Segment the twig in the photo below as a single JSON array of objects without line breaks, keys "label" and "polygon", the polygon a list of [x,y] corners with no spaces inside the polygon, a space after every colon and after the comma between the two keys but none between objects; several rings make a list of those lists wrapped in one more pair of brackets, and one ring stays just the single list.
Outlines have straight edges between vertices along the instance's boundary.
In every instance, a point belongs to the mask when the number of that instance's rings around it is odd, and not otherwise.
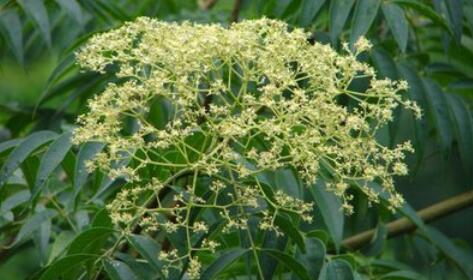
[{"label": "twig", "polygon": [[204,10],[209,10],[216,4],[218,0],[199,0],[198,3],[200,8]]},{"label": "twig", "polygon": [[[468,191],[468,192],[452,197],[423,209],[417,212],[417,215],[426,223],[433,221],[459,211],[473,205],[473,191]],[[391,238],[403,234],[411,232],[416,229],[416,225],[406,217],[404,217],[387,224],[388,238]],[[371,229],[350,237],[342,241],[342,246],[349,250],[355,250],[359,249],[371,241],[375,233],[375,229]]]},{"label": "twig", "polygon": [[[235,0],[234,5],[232,9],[231,15],[229,20],[229,24],[238,21],[239,14],[241,5],[241,0]],[[207,93],[204,97],[203,106],[207,113],[210,109],[210,105],[212,102],[212,95]],[[198,2],[204,7],[202,8],[207,10],[211,8],[217,1],[218,0],[205,0],[207,1],[202,1]],[[203,117],[198,120],[199,125],[200,124],[204,122],[205,122],[205,117]]]},{"label": "twig", "polygon": [[241,5],[241,0],[235,0],[229,21],[230,24],[238,21]]}]

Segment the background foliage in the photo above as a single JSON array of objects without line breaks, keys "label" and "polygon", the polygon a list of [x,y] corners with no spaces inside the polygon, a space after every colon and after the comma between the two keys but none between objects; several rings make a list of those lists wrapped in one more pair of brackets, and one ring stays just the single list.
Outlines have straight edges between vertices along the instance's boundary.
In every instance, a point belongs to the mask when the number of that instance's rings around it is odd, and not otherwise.
[{"label": "background foliage", "polygon": [[[426,226],[416,215],[413,208],[420,208],[471,188],[473,178],[473,120],[471,114],[473,82],[473,1],[469,0],[278,0],[241,0],[238,18],[259,18],[263,16],[285,20],[292,25],[305,28],[314,35],[308,40],[316,40],[340,48],[341,41],[354,42],[359,36],[366,35],[375,45],[374,51],[362,58],[375,66],[380,76],[408,80],[410,87],[408,94],[423,108],[424,117],[418,121],[405,111],[399,110],[393,123],[379,135],[379,141],[387,145],[394,145],[408,139],[412,140],[417,153],[408,158],[411,173],[408,177],[397,180],[397,187],[406,197],[408,204],[394,216],[382,207],[368,207],[367,200],[355,191],[356,213],[346,218],[337,209],[337,201],[320,187],[311,192],[317,204],[315,228],[305,229],[292,226],[286,237],[258,236],[258,242],[265,252],[260,255],[266,277],[317,279],[473,279],[472,226],[466,222],[473,214],[471,208]],[[104,254],[113,246],[116,234],[103,207],[114,195],[124,182],[110,180],[99,172],[88,174],[83,163],[102,148],[97,142],[75,147],[70,144],[70,131],[78,114],[84,112],[87,99],[100,92],[114,77],[79,71],[74,62],[74,53],[90,35],[114,27],[139,16],[150,16],[165,20],[185,20],[228,23],[230,17],[236,13],[234,1],[222,0],[212,5],[183,0],[108,1],[104,0],[1,0],[0,5],[0,167],[0,275],[9,275],[9,279],[56,279],[61,275],[66,279],[82,278],[111,279],[159,279],[161,265],[156,258],[162,244],[137,233],[129,237],[129,245],[113,254]],[[220,256],[209,256],[203,277],[245,278],[253,269],[248,251],[243,247],[236,250],[224,250]],[[405,215],[419,226],[414,233],[387,240],[386,222]],[[350,251],[340,246],[342,239],[369,228],[376,228],[376,236],[360,250]],[[273,173],[272,184],[298,185],[298,179],[290,173]],[[238,235],[225,240],[229,247],[239,245]]]}]

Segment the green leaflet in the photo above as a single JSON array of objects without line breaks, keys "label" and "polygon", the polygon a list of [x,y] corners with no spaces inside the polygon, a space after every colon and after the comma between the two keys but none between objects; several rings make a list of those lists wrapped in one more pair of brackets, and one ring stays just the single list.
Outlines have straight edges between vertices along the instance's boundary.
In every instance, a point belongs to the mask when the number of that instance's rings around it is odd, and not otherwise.
[{"label": "green leaflet", "polygon": [[13,243],[11,246],[15,245],[23,241],[28,237],[35,231],[39,229],[43,223],[56,216],[57,212],[51,209],[47,209],[34,213],[31,217],[27,218],[17,234]]},{"label": "green leaflet", "polygon": [[322,180],[318,180],[316,185],[310,187],[310,191],[315,202],[322,215],[324,222],[326,225],[337,250],[339,249],[343,237],[344,217],[343,211],[341,209],[341,204],[337,197],[333,194],[328,192],[325,188],[325,184]]},{"label": "green leaflet", "polygon": [[106,227],[93,227],[83,231],[78,235],[74,239],[69,245],[67,251],[67,255],[84,254],[99,254],[101,250],[109,236],[113,233],[113,229]]},{"label": "green leaflet", "polygon": [[76,0],[56,0],[57,3],[81,26],[83,26],[85,22],[83,14],[80,6]]},{"label": "green leaflet", "polygon": [[277,260],[283,265],[290,269],[292,273],[296,274],[299,278],[303,280],[307,280],[312,279],[309,274],[306,268],[299,262],[293,257],[287,254],[282,251],[270,249],[262,249],[262,252],[269,254],[272,257]]},{"label": "green leaflet", "polygon": [[77,196],[82,188],[86,182],[89,174],[86,167],[86,162],[93,159],[95,155],[103,149],[104,145],[100,143],[96,142],[90,142],[84,144],[80,149],[77,157],[74,174],[75,174],[73,187],[75,196]]},{"label": "green leaflet", "polygon": [[103,262],[105,270],[110,278],[112,280],[131,280],[138,279],[137,277],[131,269],[124,263],[120,261],[114,260],[104,260]]},{"label": "green leaflet", "polygon": [[407,46],[409,33],[408,24],[407,20],[404,13],[404,10],[394,3],[384,2],[382,5],[382,9],[384,16],[393,36],[402,52],[405,52]]},{"label": "green leaflet", "polygon": [[51,173],[58,167],[71,147],[72,145],[71,139],[72,133],[70,132],[66,132],[60,136],[53,142],[51,144],[41,159],[38,172],[34,186],[32,192],[32,196],[35,197],[39,193],[46,182]]},{"label": "green leaflet", "polygon": [[40,131],[32,134],[23,140],[10,154],[2,167],[0,171],[0,188],[6,183],[8,179],[24,160],[35,150],[40,146],[54,139],[57,135],[56,133],[49,131]]},{"label": "green leaflet", "polygon": [[351,266],[347,261],[340,259],[336,259],[331,261],[330,261],[324,265],[318,279],[321,280],[353,280],[354,278],[353,271]]},{"label": "green leaflet", "polygon": [[218,257],[217,258],[210,266],[205,269],[201,276],[201,280],[206,280],[215,279],[215,277],[227,267],[231,265],[236,260],[241,257],[249,251],[246,249],[233,249],[227,252],[226,252]]},{"label": "green leaflet", "polygon": [[40,30],[44,40],[49,48],[51,46],[51,31],[49,22],[48,15],[46,8],[44,4],[44,0],[19,0],[18,2],[22,7],[34,20],[37,24]]},{"label": "green leaflet", "polygon": [[305,241],[306,252],[302,254],[299,250],[296,254],[296,259],[305,266],[308,270],[308,272],[312,279],[317,279],[321,271],[324,264],[326,253],[326,248],[324,244],[320,239],[316,238],[306,238]]},{"label": "green leaflet", "polygon": [[310,25],[313,21],[323,5],[326,1],[324,0],[303,0],[301,4],[298,16],[297,24],[301,26],[302,27],[306,27]]},{"label": "green leaflet", "polygon": [[350,45],[352,46],[357,41],[359,37],[363,36],[367,33],[378,13],[379,7],[382,0],[358,0],[355,7],[353,19],[350,36]]},{"label": "green leaflet", "polygon": [[1,202],[0,207],[0,216],[4,215],[6,213],[21,204],[30,200],[31,195],[29,190],[24,190],[16,193],[7,198],[3,201]]},{"label": "green leaflet", "polygon": [[46,268],[39,278],[39,280],[56,280],[61,277],[64,279],[74,279],[72,277],[77,277],[76,273],[79,269],[84,267],[85,263],[96,258],[96,255],[84,254],[78,254],[74,255],[67,256],[58,260],[47,267]]},{"label": "green leaflet", "polygon": [[446,99],[445,94],[435,82],[429,79],[423,79],[426,96],[430,111],[430,115],[435,126],[437,138],[444,152],[448,151],[452,143],[453,134],[451,124],[450,115]]},{"label": "green leaflet", "polygon": [[447,94],[446,97],[448,102],[452,120],[453,124],[453,129],[460,153],[460,156],[462,160],[464,169],[466,174],[473,174],[473,157],[470,155],[473,155],[473,123],[472,119],[471,114],[465,103],[462,98],[453,94]]},{"label": "green leaflet", "polygon": [[22,65],[24,64],[23,34],[21,27],[22,25],[19,16],[15,10],[11,9],[0,12],[0,24],[3,24],[4,28],[6,29],[11,42],[11,47],[10,47],[14,54],[18,62]]},{"label": "green leaflet", "polygon": [[410,271],[395,271],[393,272],[387,273],[381,276],[380,279],[389,279],[416,280],[422,280],[427,279],[422,275],[418,273]]},{"label": "green leaflet", "polygon": [[131,244],[138,252],[141,256],[145,258],[145,259],[152,268],[157,271],[160,272],[162,268],[162,263],[158,260],[157,256],[161,250],[161,246],[157,242],[150,238],[145,236],[133,234],[127,237],[128,240]]},{"label": "green leaflet", "polygon": [[[446,256],[457,265],[460,269],[469,279],[473,279],[473,268],[471,265],[473,258],[462,251],[448,238],[440,232],[425,224],[412,207],[406,202],[405,202],[403,207],[398,211],[400,212],[414,223],[424,236]],[[369,183],[370,187],[381,194],[380,197],[385,203],[388,199],[385,194],[382,190],[381,186],[375,183]],[[353,183],[357,184],[356,182]]]},{"label": "green leaflet", "polygon": [[426,5],[419,1],[409,0],[392,0],[393,3],[398,3],[399,5],[411,8],[428,18],[433,22],[446,30],[449,34],[453,34],[451,27],[450,27],[445,19],[437,13],[430,7]]},{"label": "green leaflet", "polygon": [[23,139],[13,139],[0,143],[0,153],[4,153],[3,152],[8,150],[12,148],[17,146],[21,143]]},{"label": "green leaflet", "polygon": [[330,1],[330,34],[331,40],[334,45],[338,40],[338,38],[342,31],[344,27],[349,15],[353,5],[355,1],[353,0],[342,0],[338,1]]}]

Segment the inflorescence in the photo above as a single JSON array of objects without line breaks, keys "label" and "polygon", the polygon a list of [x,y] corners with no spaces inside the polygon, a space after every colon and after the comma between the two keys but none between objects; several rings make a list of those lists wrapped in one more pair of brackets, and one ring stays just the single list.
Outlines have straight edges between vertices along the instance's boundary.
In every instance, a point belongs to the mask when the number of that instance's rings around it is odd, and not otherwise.
[{"label": "inflorescence", "polygon": [[[137,226],[151,232],[184,232],[186,252],[171,248],[162,251],[160,257],[171,268],[188,263],[189,278],[198,278],[202,266],[195,254],[199,251],[215,251],[219,243],[206,237],[196,241],[196,236],[207,236],[210,225],[204,215],[195,216],[196,209],[212,212],[224,221],[222,231],[227,232],[236,229],[247,230],[249,217],[259,217],[258,229],[282,232],[274,223],[279,213],[293,213],[308,223],[312,221],[313,204],[275,189],[270,194],[261,180],[261,173],[283,169],[293,169],[308,187],[314,187],[314,182],[319,179],[322,165],[330,169],[332,176],[326,188],[340,198],[345,212],[352,213],[351,196],[348,190],[352,181],[378,182],[388,196],[390,208],[395,209],[403,203],[402,196],[394,190],[393,176],[407,174],[408,170],[404,162],[405,152],[412,152],[412,146],[407,142],[390,149],[378,143],[375,137],[376,132],[393,119],[393,112],[399,105],[411,110],[420,118],[420,111],[416,104],[403,98],[401,94],[407,87],[407,82],[376,79],[374,68],[356,59],[359,54],[370,49],[371,44],[363,37],[354,44],[352,52],[346,44],[341,55],[327,45],[307,42],[308,35],[301,29],[291,29],[281,21],[266,19],[241,21],[226,28],[218,24],[168,23],[146,18],[140,18],[117,29],[94,36],[77,54],[78,63],[85,69],[101,72],[115,71],[117,82],[108,84],[104,92],[89,101],[89,112],[80,117],[74,135],[75,144],[98,140],[107,146],[89,165],[90,169],[98,168],[113,178],[122,177],[129,182],[108,206],[113,221],[127,233]],[[372,203],[378,203],[380,194],[366,184],[360,188]],[[354,90],[352,85],[357,80],[367,82],[363,91]]]}]

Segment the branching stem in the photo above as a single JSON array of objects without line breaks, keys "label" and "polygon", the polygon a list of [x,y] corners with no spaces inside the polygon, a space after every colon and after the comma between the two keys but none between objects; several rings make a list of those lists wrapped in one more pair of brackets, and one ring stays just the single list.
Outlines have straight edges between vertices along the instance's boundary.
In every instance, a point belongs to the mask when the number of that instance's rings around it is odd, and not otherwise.
[{"label": "branching stem", "polygon": [[[417,212],[417,215],[426,223],[434,221],[464,209],[473,205],[473,191],[469,191],[453,197],[452,197],[432,205]],[[388,238],[390,238],[411,232],[416,229],[416,225],[406,217],[403,217],[387,224]],[[350,250],[358,250],[371,241],[375,233],[375,229],[371,229],[350,237],[342,241],[342,246]]]}]

